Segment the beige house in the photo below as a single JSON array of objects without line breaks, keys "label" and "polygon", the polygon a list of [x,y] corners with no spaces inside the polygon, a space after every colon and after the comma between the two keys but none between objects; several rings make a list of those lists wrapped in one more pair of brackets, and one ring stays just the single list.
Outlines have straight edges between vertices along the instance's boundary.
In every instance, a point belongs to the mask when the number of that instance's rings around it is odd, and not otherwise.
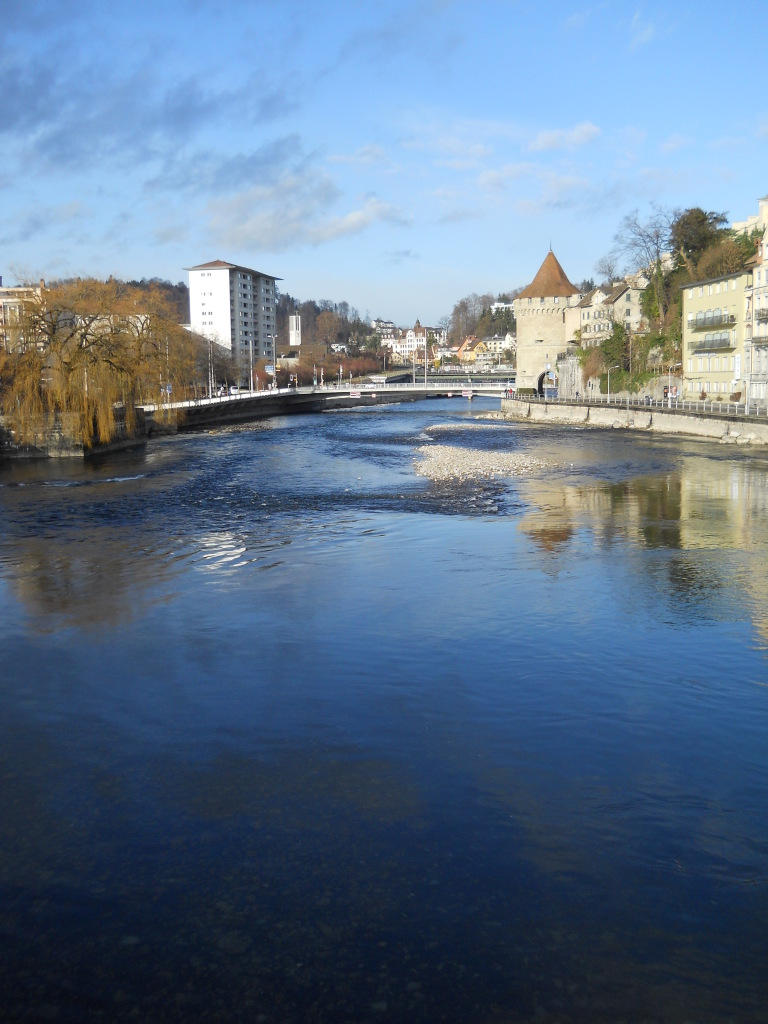
[{"label": "beige house", "polygon": [[744,398],[747,390],[748,369],[746,356],[747,324],[751,322],[751,311],[748,300],[752,294],[753,272],[750,268],[718,278],[685,285],[682,291],[683,305],[683,335],[682,339],[683,367],[683,397],[698,398],[703,395],[709,398],[728,400],[732,395],[739,394]]},{"label": "beige house", "polygon": [[579,315],[578,329],[582,347],[588,348],[597,346],[610,335],[614,323],[620,323],[632,334],[647,332],[648,325],[642,313],[641,302],[643,292],[648,283],[647,278],[640,275],[633,275],[604,288],[600,287],[590,292],[578,303]]},{"label": "beige house", "polygon": [[578,322],[578,313],[567,318],[568,311],[575,310],[582,297],[575,286],[570,282],[551,249],[547,254],[533,281],[513,301],[517,326],[517,389],[533,389],[542,394],[547,380],[552,379],[558,355],[576,347],[573,325]]}]

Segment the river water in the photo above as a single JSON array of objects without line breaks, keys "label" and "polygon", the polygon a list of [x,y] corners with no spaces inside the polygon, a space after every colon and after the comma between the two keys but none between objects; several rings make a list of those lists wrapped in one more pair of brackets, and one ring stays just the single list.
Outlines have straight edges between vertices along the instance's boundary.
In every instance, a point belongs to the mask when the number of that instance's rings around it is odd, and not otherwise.
[{"label": "river water", "polygon": [[[764,1021],[768,996],[768,737],[768,456],[705,443],[476,420],[476,413],[499,403],[453,399],[271,421],[241,429],[175,437],[93,463],[15,465],[0,467],[0,837],[0,996],[5,1020],[349,1022]],[[413,471],[416,448],[443,444],[478,452],[517,450],[547,462],[524,477],[433,484]]]}]

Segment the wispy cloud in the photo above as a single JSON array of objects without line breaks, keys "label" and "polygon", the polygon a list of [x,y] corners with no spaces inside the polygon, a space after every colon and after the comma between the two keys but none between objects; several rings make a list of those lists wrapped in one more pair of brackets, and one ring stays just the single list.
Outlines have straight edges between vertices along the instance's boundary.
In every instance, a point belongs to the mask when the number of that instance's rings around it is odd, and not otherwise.
[{"label": "wispy cloud", "polygon": [[528,175],[537,173],[537,166],[531,163],[522,162],[508,164],[499,168],[486,170],[477,177],[477,186],[486,191],[500,191],[506,188],[510,183]]},{"label": "wispy cloud", "polygon": [[441,224],[453,224],[480,219],[480,213],[476,210],[465,208],[456,208],[446,212],[438,217],[437,222]]},{"label": "wispy cloud", "polygon": [[641,12],[637,10],[630,21],[630,48],[635,49],[647,44],[654,38],[656,33],[654,24],[652,22],[645,20]]},{"label": "wispy cloud", "polygon": [[388,262],[395,264],[400,264],[409,261],[414,261],[420,259],[420,254],[411,249],[402,249],[387,252],[385,255]]},{"label": "wispy cloud", "polygon": [[661,143],[661,151],[669,153],[676,152],[690,145],[693,140],[688,136],[678,133],[674,133]]},{"label": "wispy cloud", "polygon": [[360,166],[389,165],[391,161],[389,155],[385,149],[375,144],[369,144],[358,148],[355,152],[348,154],[334,154],[328,157],[328,163],[346,164]]},{"label": "wispy cloud", "polygon": [[591,199],[594,187],[590,182],[583,178],[567,175],[560,175],[544,171],[541,175],[541,190],[539,196],[534,199],[522,199],[517,203],[517,207],[521,212],[534,213],[544,208],[555,209],[570,208],[586,204]]},{"label": "wispy cloud", "polygon": [[586,121],[580,123],[569,129],[543,130],[529,143],[528,150],[533,151],[542,151],[577,148],[591,141],[600,135],[600,128],[591,122]]},{"label": "wispy cloud", "polygon": [[592,8],[584,8],[573,12],[563,21],[563,27],[567,30],[577,30],[583,28],[589,19],[592,12]]},{"label": "wispy cloud", "polygon": [[220,193],[242,188],[256,181],[262,184],[274,183],[289,170],[300,172],[306,167],[310,158],[297,134],[293,133],[269,141],[248,152],[225,154],[201,150],[193,152],[178,150],[168,155],[158,173],[146,182],[145,188],[153,193],[156,189],[202,193]]},{"label": "wispy cloud", "polygon": [[0,236],[0,244],[7,245],[19,243],[37,235],[49,233],[64,226],[70,229],[86,212],[80,202],[72,201],[66,203],[44,206],[37,205],[25,211],[18,211],[13,221],[8,222],[9,229],[6,234]]},{"label": "wispy cloud", "polygon": [[14,52],[0,60],[0,90],[6,107],[0,126],[6,154],[16,150],[24,164],[40,171],[81,171],[85,163],[109,161],[113,167],[166,159],[202,135],[207,126],[226,124],[235,108],[246,131],[294,110],[294,99],[254,71],[238,81],[217,87],[194,73],[165,82],[154,58],[139,53],[129,65],[118,68],[97,53],[84,64],[77,59],[37,64]]}]

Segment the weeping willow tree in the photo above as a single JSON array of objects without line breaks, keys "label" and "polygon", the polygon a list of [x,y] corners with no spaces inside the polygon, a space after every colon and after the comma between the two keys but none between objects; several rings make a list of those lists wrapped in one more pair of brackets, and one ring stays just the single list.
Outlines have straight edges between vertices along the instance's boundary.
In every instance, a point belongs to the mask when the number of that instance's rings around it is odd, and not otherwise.
[{"label": "weeping willow tree", "polygon": [[0,400],[6,422],[21,443],[36,443],[42,435],[58,428],[88,448],[113,441],[123,427],[131,435],[136,429],[136,406],[148,402],[157,403],[162,395],[182,395],[192,376],[196,353],[194,339],[174,321],[174,310],[159,289],[140,290],[116,281],[101,282],[86,278],[49,288],[24,303],[13,344],[0,353]]}]

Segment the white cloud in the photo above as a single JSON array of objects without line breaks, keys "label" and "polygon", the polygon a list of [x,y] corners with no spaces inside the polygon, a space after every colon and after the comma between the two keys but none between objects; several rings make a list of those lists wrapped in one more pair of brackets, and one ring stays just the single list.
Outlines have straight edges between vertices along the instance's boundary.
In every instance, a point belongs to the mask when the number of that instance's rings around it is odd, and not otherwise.
[{"label": "white cloud", "polygon": [[211,201],[208,206],[209,230],[215,242],[235,249],[242,248],[276,252],[308,245],[316,245],[363,231],[375,222],[406,223],[405,219],[395,207],[372,196],[367,197],[361,206],[340,216],[330,216],[330,209],[339,199],[340,194],[334,183],[322,174],[314,176],[306,172],[286,174],[275,184],[252,187],[232,197]]},{"label": "white cloud", "polygon": [[586,144],[600,135],[600,128],[590,122],[582,122],[569,129],[543,130],[529,144],[528,149],[532,151],[541,151],[574,148]]},{"label": "white cloud", "polygon": [[361,208],[350,212],[340,217],[332,218],[318,224],[309,230],[308,237],[312,244],[320,244],[346,235],[358,233],[376,221],[387,221],[391,223],[406,224],[406,219],[392,205],[383,202],[374,197],[369,197]]}]

